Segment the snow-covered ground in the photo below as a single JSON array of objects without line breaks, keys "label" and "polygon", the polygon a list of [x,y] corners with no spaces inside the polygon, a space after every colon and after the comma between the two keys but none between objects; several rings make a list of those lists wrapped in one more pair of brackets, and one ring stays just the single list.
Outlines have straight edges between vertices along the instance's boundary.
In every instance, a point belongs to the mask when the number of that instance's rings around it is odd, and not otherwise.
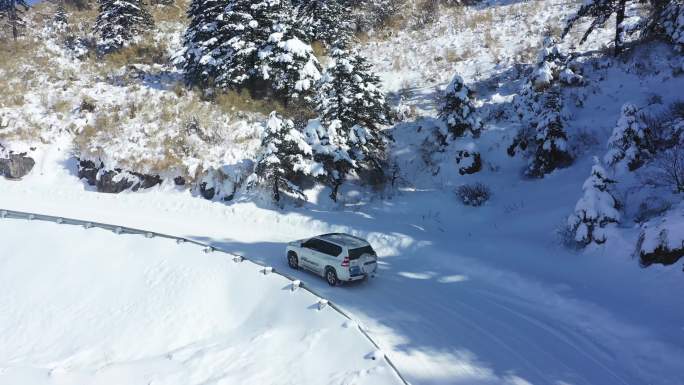
[{"label": "snow-covered ground", "polygon": [[[491,175],[497,193],[490,204],[478,209],[459,205],[450,192],[425,189],[405,190],[389,200],[337,208],[315,207],[280,211],[251,202],[226,204],[201,200],[168,184],[143,192],[114,195],[91,192],[74,175],[74,165],[68,152],[56,145],[37,155],[35,171],[20,182],[0,180],[0,207],[100,221],[196,238],[254,258],[278,269],[287,270],[283,242],[328,231],[348,231],[368,238],[380,254],[380,276],[361,284],[330,288],[321,279],[303,272],[291,272],[358,317],[413,384],[680,384],[684,349],[684,300],[675,294],[684,288],[679,270],[658,266],[643,270],[617,243],[590,253],[574,254],[555,244],[553,231],[581,194],[578,182],[586,178],[590,163],[562,171],[540,181],[521,181],[513,172]],[[50,329],[16,333],[22,343],[37,343],[51,337]],[[150,241],[137,236],[135,246],[145,249]],[[14,238],[1,231],[3,245]],[[107,240],[114,248],[119,239]],[[73,244],[90,243],[90,237]],[[33,223],[21,226],[49,226]]]},{"label": "snow-covered ground", "polygon": [[107,230],[16,219],[2,219],[0,223],[2,250],[0,260],[0,383],[23,385],[62,384],[179,384],[398,384],[402,383],[383,359],[375,360],[376,350],[354,325],[329,307],[317,308],[319,298],[301,289],[291,291],[291,282],[280,276],[262,274],[258,266],[248,262],[236,263],[225,253],[203,253],[201,247],[168,239],[145,239],[142,235],[115,234]]},{"label": "snow-covered ground", "polygon": [[[681,55],[658,41],[643,45],[615,60],[604,56],[612,30],[599,30],[577,51],[586,68],[587,86],[564,89],[567,128],[577,159],[573,165],[535,181],[520,177],[526,160],[505,155],[519,124],[511,104],[544,33],[557,27],[578,2],[490,0],[474,7],[446,9],[424,27],[377,32],[359,47],[382,78],[384,87],[412,113],[393,128],[392,158],[400,168],[396,187],[374,194],[351,183],[344,186],[339,204],[332,204],[321,187],[307,191],[309,202],[299,207],[286,203],[283,210],[249,192],[230,202],[208,201],[167,179],[163,185],[135,193],[99,194],[77,179],[75,156],[100,156],[112,167],[135,167],[135,171],[194,177],[209,167],[228,171],[253,158],[259,143],[260,115],[225,112],[216,104],[201,101],[194,91],[173,92],[178,73],[153,66],[140,67],[148,75],[121,83],[72,58],[46,38],[53,75],[34,77],[22,108],[10,103],[0,107],[3,146],[28,152],[38,163],[23,181],[0,180],[0,207],[109,223],[190,237],[231,250],[285,271],[284,242],[330,231],[346,231],[368,238],[380,255],[380,275],[368,282],[332,288],[310,273],[290,272],[356,316],[413,384],[628,384],[681,385],[684,359],[684,305],[681,265],[641,267],[632,255],[640,229],[632,220],[639,203],[665,190],[648,190],[632,175],[618,175],[626,219],[612,229],[607,243],[575,252],[561,246],[556,233],[571,214],[591,169],[593,155],[602,158],[623,104],[629,101],[646,110],[661,109],[683,97],[684,77],[675,73],[673,65]],[[311,298],[279,291],[286,283],[248,271],[235,278],[236,268],[220,257],[154,240],[48,224],[12,220],[0,223],[0,346],[0,376],[29,376],[38,382],[97,383],[120,373],[163,383],[220,383],[222,373],[235,374],[229,362],[247,362],[252,365],[241,374],[259,383],[379,383],[390,379],[389,371],[364,359],[368,344],[354,333],[354,344],[339,319],[310,310]],[[475,92],[486,125],[481,139],[461,138],[447,149],[435,149],[422,144],[433,142],[440,92],[457,72]],[[339,368],[337,345],[322,342],[305,355],[320,366],[320,373],[307,373],[293,360],[302,338],[277,337],[283,348],[248,341],[273,326],[268,317],[306,322],[273,333],[325,330],[354,355]],[[88,294],[84,301],[123,289],[115,304],[97,304],[95,315],[84,315],[67,300],[46,301],[68,290]],[[494,192],[490,201],[478,209],[460,204],[452,190],[470,182],[485,182]],[[476,175],[458,175],[454,150],[473,145],[482,153],[484,168]],[[227,327],[238,322],[231,309],[244,303],[253,311],[254,325],[246,337]],[[55,257],[38,254],[20,258],[5,254],[7,244],[43,251],[47,244],[33,239],[54,240]],[[184,129],[186,120],[196,114],[218,135],[210,141]],[[177,47],[182,25],[171,21],[156,38]],[[255,286],[254,297],[227,290],[238,282]],[[96,248],[88,259],[67,251],[67,245],[77,245],[76,250]],[[160,300],[148,306],[146,295],[136,296],[123,282]],[[168,156],[177,138],[188,151]],[[151,334],[134,329],[135,324],[155,323]],[[84,99],[95,103],[95,112],[80,108]],[[37,71],[30,63],[22,63],[26,77]],[[192,286],[206,294],[175,293]],[[7,78],[19,85],[24,79],[6,71]],[[55,323],[47,316],[57,313],[69,316]],[[47,311],[18,313],[30,305]],[[182,275],[184,280],[163,280],[159,276]],[[566,49],[578,40],[572,36],[563,45]],[[89,329],[108,330],[97,338]],[[155,321],[165,313],[169,316],[158,327]],[[278,374],[265,380],[260,371]],[[156,114],[167,116],[161,125]],[[216,300],[216,311],[207,308]]]}]

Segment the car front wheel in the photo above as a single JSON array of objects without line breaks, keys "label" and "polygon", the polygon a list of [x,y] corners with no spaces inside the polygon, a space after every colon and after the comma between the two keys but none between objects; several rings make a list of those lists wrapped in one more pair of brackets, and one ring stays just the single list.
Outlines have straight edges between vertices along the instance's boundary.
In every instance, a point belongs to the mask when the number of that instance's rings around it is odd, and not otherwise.
[{"label": "car front wheel", "polygon": [[335,286],[338,282],[338,278],[334,269],[329,267],[326,271],[326,280],[330,286]]},{"label": "car front wheel", "polygon": [[293,269],[298,269],[298,260],[297,256],[294,252],[290,252],[288,255],[288,265]]}]

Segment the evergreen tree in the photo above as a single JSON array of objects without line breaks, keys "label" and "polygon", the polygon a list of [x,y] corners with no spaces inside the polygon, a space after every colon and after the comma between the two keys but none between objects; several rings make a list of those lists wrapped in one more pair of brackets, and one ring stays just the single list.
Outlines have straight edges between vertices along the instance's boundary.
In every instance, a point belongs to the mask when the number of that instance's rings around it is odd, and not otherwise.
[{"label": "evergreen tree", "polygon": [[581,40],[583,44],[594,29],[604,27],[607,22],[614,13],[616,16],[616,29],[614,39],[615,48],[614,52],[616,56],[622,51],[624,43],[625,27],[623,23],[625,19],[625,11],[628,0],[587,0],[574,15],[569,18],[561,36],[565,37],[577,21],[586,17],[591,18],[592,22],[585,32]]},{"label": "evergreen tree", "polygon": [[684,1],[680,0],[650,0],[653,4],[650,16],[645,28],[647,33],[656,32],[663,34],[674,44],[680,49],[684,49]]},{"label": "evergreen tree", "polygon": [[260,182],[272,188],[272,197],[277,203],[281,198],[281,191],[296,195],[301,198],[305,198],[301,188],[293,181],[296,177],[305,175],[318,176],[322,168],[313,159],[312,148],[307,142],[303,133],[297,130],[292,122],[283,118],[272,112],[269,117],[262,141],[261,151],[256,164],[255,173]]},{"label": "evergreen tree", "polygon": [[28,4],[26,0],[0,0],[0,21],[11,29],[13,38],[16,42],[21,28],[25,27],[25,23],[21,14],[29,9]]},{"label": "evergreen tree", "polygon": [[352,159],[351,150],[346,136],[341,130],[341,124],[339,120],[334,120],[327,125],[321,124],[320,120],[316,119],[310,121],[306,128],[305,133],[308,142],[312,147],[315,161],[322,165],[322,169],[316,177],[325,184],[331,187],[331,192],[330,197],[333,201],[337,201],[338,192],[350,172],[357,169],[357,163]]},{"label": "evergreen tree", "polygon": [[584,195],[577,203],[575,207],[575,212],[568,219],[568,227],[575,236],[575,241],[583,245],[593,242],[600,244],[606,242],[606,234],[605,229],[607,225],[619,222],[620,216],[619,209],[620,205],[611,192],[611,186],[616,182],[609,178],[605,170],[601,165],[597,158],[595,158],[595,163],[592,169],[590,177],[586,180],[583,186]]},{"label": "evergreen tree", "polygon": [[55,14],[53,18],[53,22],[56,28],[61,29],[62,29],[66,27],[68,23],[68,19],[63,1],[59,1]]},{"label": "evergreen tree", "polygon": [[144,31],[153,27],[153,21],[142,0],[99,0],[99,13],[96,20],[94,28],[95,32],[99,35],[99,46],[105,53],[122,47],[132,40],[134,36],[141,34]]},{"label": "evergreen tree", "polygon": [[608,142],[609,151],[603,159],[608,165],[613,166],[624,163],[630,171],[632,171],[642,166],[647,158],[651,156],[646,145],[648,128],[642,116],[635,105],[628,103],[622,106],[620,117]]},{"label": "evergreen tree", "polygon": [[225,41],[223,34],[224,23],[223,12],[229,0],[192,0],[187,12],[190,23],[183,37],[184,47],[179,57],[182,57],[181,64],[186,81],[190,84],[205,86],[218,76],[219,63],[225,55],[225,48],[221,46]]},{"label": "evergreen tree", "polygon": [[320,77],[319,65],[313,54],[313,49],[306,43],[302,32],[296,21],[295,12],[290,0],[267,0],[255,2],[247,0],[233,0],[226,9],[224,17],[226,21],[223,30],[226,41],[225,45],[227,49],[224,59],[220,61],[217,83],[221,88],[240,88],[246,86],[254,91],[260,91],[266,88],[274,91],[286,100],[297,99],[310,93],[313,85]]},{"label": "evergreen tree", "polygon": [[321,77],[319,61],[314,57],[312,46],[302,41],[303,35],[292,10],[285,8],[277,22],[273,23],[272,31],[266,44],[259,49],[258,56],[260,60],[259,73],[264,80],[271,84],[272,89],[286,102],[303,98],[305,102],[310,102],[310,96],[313,92],[313,87]]},{"label": "evergreen tree", "polygon": [[[354,170],[382,172],[386,157],[385,151],[387,136],[381,126],[391,123],[389,107],[381,90],[379,78],[372,72],[370,64],[361,56],[336,47],[331,53],[331,61],[320,83],[316,103],[316,109],[324,125],[334,127],[348,147],[350,157],[354,162]],[[335,170],[340,174],[347,174],[342,170]]]},{"label": "evergreen tree", "polygon": [[304,35],[308,41],[321,41],[329,47],[338,46],[345,47],[351,39],[352,25],[349,19],[351,12],[348,6],[344,5],[338,0],[299,0],[295,2],[298,18]]},{"label": "evergreen tree", "polygon": [[439,116],[446,124],[449,132],[455,137],[460,137],[469,132],[474,138],[480,135],[482,128],[482,124],[479,117],[477,116],[476,109],[473,103],[473,92],[465,84],[463,80],[460,76],[456,75],[446,89],[445,97],[445,101],[440,111]]},{"label": "evergreen tree", "polygon": [[540,52],[537,67],[520,93],[514,100],[514,104],[522,121],[523,126],[518,132],[511,145],[508,149],[508,155],[513,156],[519,151],[530,156],[529,165],[525,172],[527,176],[539,178],[556,169],[568,166],[572,163],[573,157],[569,150],[562,116],[563,102],[561,91],[561,85],[582,83],[583,79],[567,67],[565,58],[559,51],[553,39],[546,39],[544,46]]}]

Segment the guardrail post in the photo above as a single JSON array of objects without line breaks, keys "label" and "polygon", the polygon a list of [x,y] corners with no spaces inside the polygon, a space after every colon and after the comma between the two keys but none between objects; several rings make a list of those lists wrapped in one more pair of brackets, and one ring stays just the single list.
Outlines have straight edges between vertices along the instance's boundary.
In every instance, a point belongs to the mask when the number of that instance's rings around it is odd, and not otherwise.
[{"label": "guardrail post", "polygon": [[59,224],[60,224],[64,223],[64,219],[62,218],[57,218],[56,223]]},{"label": "guardrail post", "polygon": [[33,214],[29,214],[27,218],[29,220],[33,220],[35,219],[35,215]]},{"label": "guardrail post", "polygon": [[120,227],[116,227],[114,231],[117,234],[121,234],[123,231],[124,230]]},{"label": "guardrail post", "polygon": [[239,263],[243,261],[245,259],[241,256],[235,256],[233,259],[233,260],[235,263]]},{"label": "guardrail post", "polygon": [[272,273],[274,269],[272,268],[274,267],[267,266],[262,269],[263,274],[266,275]]},{"label": "guardrail post", "polygon": [[93,226],[91,222],[87,222],[84,224],[84,228],[89,229],[93,227],[91,226]]},{"label": "guardrail post", "polygon": [[1,210],[3,211],[0,211],[0,217],[2,218],[6,218],[8,214],[9,213],[5,210]]},{"label": "guardrail post", "polygon": [[179,239],[176,239],[176,243],[179,244],[185,243],[185,240],[181,238],[177,238]]},{"label": "guardrail post", "polygon": [[151,232],[147,232],[146,234],[145,232],[145,237],[148,238],[153,238],[154,236],[155,235]]},{"label": "guardrail post", "polygon": [[214,247],[210,246],[203,249],[204,254],[205,253],[211,253],[215,250]]},{"label": "guardrail post", "polygon": [[301,281],[299,280],[296,280],[292,281],[291,291],[294,291],[298,289],[301,285]]},{"label": "guardrail post", "polygon": [[326,299],[320,299],[318,302],[318,310],[321,310],[326,307],[329,303],[330,302]]}]

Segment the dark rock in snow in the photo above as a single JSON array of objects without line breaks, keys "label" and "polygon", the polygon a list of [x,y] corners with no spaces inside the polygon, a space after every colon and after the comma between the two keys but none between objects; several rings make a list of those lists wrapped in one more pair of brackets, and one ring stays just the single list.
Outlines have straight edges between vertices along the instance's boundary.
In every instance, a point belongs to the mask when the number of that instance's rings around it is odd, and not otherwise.
[{"label": "dark rock in snow", "polygon": [[78,175],[80,179],[85,179],[88,184],[96,187],[98,192],[109,193],[119,193],[126,190],[138,191],[140,189],[146,189],[162,183],[162,178],[158,175],[149,175],[138,173],[125,171],[121,169],[106,170],[101,162],[98,166],[95,162],[88,160],[80,160],[79,165]]},{"label": "dark rock in snow", "polygon": [[210,200],[214,198],[216,191],[214,187],[208,188],[207,187],[207,182],[203,182],[199,184],[199,191],[202,196],[203,197],[208,200]]},{"label": "dark rock in snow", "polygon": [[97,184],[97,175],[100,169],[104,167],[101,163],[98,167],[94,162],[87,160],[82,160],[79,162],[78,173],[78,177],[81,179],[85,179],[89,185],[94,186]]},{"label": "dark rock in snow", "polygon": [[0,158],[0,174],[1,174],[10,179],[19,179],[25,176],[33,169],[35,162],[31,157],[26,156],[26,153],[10,153],[8,158]]},{"label": "dark rock in snow", "polygon": [[174,181],[175,185],[180,186],[184,186],[186,183],[185,178],[182,177],[182,176],[178,176],[174,178]]}]

